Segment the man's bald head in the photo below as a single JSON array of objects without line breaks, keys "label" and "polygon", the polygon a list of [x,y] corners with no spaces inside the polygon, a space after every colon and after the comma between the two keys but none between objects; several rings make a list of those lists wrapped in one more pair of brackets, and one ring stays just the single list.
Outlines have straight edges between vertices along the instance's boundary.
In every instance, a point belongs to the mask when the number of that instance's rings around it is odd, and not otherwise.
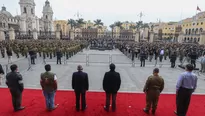
[{"label": "man's bald head", "polygon": [[84,68],[80,65],[78,65],[77,69],[78,71],[82,71],[83,69]]}]

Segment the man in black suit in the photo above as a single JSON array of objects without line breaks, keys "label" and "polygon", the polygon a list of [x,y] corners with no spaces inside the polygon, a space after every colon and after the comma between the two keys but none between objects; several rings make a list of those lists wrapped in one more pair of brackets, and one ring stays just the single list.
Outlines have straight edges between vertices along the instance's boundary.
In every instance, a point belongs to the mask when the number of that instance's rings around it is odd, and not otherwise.
[{"label": "man in black suit", "polygon": [[80,109],[80,95],[81,97],[81,107],[83,112],[87,107],[86,102],[86,91],[87,91],[89,87],[88,74],[82,71],[83,69],[81,65],[80,64],[77,68],[78,71],[73,73],[72,78],[72,88],[74,89],[76,98],[76,110],[79,111]]},{"label": "man in black suit", "polygon": [[21,106],[22,98],[22,93],[24,88],[22,75],[18,72],[18,68],[17,65],[14,64],[10,66],[11,72],[6,75],[6,83],[10,91],[12,98],[12,100],[14,111],[24,110],[22,109],[26,108]]},{"label": "man in black suit", "polygon": [[0,63],[0,85],[1,85],[4,73],[4,71],[2,65]]},{"label": "man in black suit", "polygon": [[106,94],[106,106],[104,106],[104,109],[108,112],[109,110],[110,102],[110,98],[112,95],[112,111],[115,111],[116,109],[116,99],[117,93],[120,88],[121,82],[120,74],[117,72],[115,72],[115,66],[114,64],[110,64],[110,71],[105,73],[103,81],[103,88]]},{"label": "man in black suit", "polygon": [[58,49],[56,53],[57,57],[57,64],[60,63],[61,65],[61,61],[62,53],[60,49]]},{"label": "man in black suit", "polygon": [[29,51],[30,58],[31,60],[31,64],[35,64],[35,60],[36,54],[34,50],[33,49]]}]

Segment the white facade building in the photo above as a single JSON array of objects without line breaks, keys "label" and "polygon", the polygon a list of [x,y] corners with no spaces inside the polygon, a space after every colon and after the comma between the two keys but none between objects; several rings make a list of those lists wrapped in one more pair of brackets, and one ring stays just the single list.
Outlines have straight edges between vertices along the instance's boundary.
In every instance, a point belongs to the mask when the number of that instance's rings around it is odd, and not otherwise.
[{"label": "white facade building", "polygon": [[31,32],[35,29],[38,31],[54,31],[53,24],[53,11],[51,5],[50,7],[50,3],[48,0],[45,2],[45,6],[43,8],[43,14],[42,18],[38,18],[35,14],[35,8],[36,4],[35,4],[34,0],[20,0],[19,2],[21,14],[17,16],[13,17],[7,10],[6,12],[6,7],[3,6],[1,11],[0,12],[0,27],[7,31],[12,27],[13,28],[17,31],[27,32]]}]

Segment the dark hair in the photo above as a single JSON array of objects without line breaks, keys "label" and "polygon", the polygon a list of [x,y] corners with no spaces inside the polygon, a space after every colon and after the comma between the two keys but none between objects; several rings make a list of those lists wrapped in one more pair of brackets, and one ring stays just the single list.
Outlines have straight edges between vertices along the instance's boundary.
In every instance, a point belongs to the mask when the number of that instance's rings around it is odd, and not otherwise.
[{"label": "dark hair", "polygon": [[194,70],[194,66],[191,64],[187,64],[186,67],[187,70],[190,71]]},{"label": "dark hair", "polygon": [[110,67],[110,70],[114,71],[115,69],[115,64],[111,63],[109,67]]},{"label": "dark hair", "polygon": [[45,66],[45,70],[48,71],[52,70],[51,69],[51,65],[50,64],[46,64]]},{"label": "dark hair", "polygon": [[10,66],[11,71],[13,72],[17,70],[18,66],[15,64],[14,64]]},{"label": "dark hair", "polygon": [[159,73],[159,69],[157,68],[156,67],[153,71],[153,73]]}]

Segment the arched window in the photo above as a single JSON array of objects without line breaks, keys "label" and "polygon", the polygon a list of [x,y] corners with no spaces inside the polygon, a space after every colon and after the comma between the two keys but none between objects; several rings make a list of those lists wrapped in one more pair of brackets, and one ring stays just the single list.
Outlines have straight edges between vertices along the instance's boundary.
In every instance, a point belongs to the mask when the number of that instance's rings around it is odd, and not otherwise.
[{"label": "arched window", "polygon": [[188,29],[186,29],[186,36],[188,33]]},{"label": "arched window", "polygon": [[194,38],[194,42],[196,42],[196,38]]},{"label": "arched window", "polygon": [[196,33],[195,32],[193,28],[192,30],[192,34]]},{"label": "arched window", "polygon": [[198,38],[198,43],[200,40],[200,38]]},{"label": "arched window", "polygon": [[199,31],[198,28],[197,28],[195,32],[195,34],[199,34],[199,32],[197,31]]},{"label": "arched window", "polygon": [[203,30],[203,28],[200,28],[200,32],[204,31]]},{"label": "arched window", "polygon": [[24,9],[24,13],[27,13],[27,10],[25,6]]},{"label": "arched window", "polygon": [[48,16],[46,14],[46,19],[48,19]]},{"label": "arched window", "polygon": [[29,35],[31,35],[31,31],[29,29],[28,33],[29,31]]},{"label": "arched window", "polygon": [[31,9],[31,14],[34,14],[33,9]]},{"label": "arched window", "polygon": [[188,32],[189,36],[191,33],[191,29],[189,29],[189,34]]},{"label": "arched window", "polygon": [[186,39],[189,41],[189,38]]}]

